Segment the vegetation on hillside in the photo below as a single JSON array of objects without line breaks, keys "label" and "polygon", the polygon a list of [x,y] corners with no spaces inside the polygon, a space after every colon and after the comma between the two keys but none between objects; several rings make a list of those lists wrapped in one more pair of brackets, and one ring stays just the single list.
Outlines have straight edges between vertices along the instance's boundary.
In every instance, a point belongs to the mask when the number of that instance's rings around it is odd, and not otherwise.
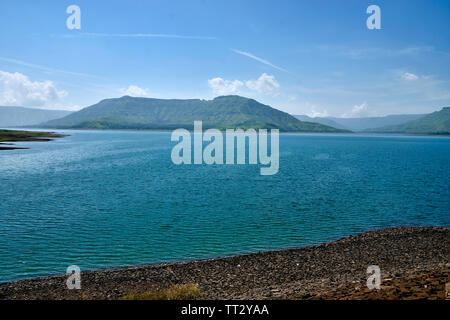
[{"label": "vegetation on hillside", "polygon": [[60,119],[47,122],[42,126],[56,128],[65,128],[122,129],[136,129],[169,130],[180,128],[193,129],[194,120],[202,120],[204,129],[213,128],[221,129],[234,128],[253,128],[257,129],[264,128],[270,129],[275,128],[285,132],[349,132],[345,130],[341,130],[317,123],[303,122],[288,114],[258,102],[254,100],[238,96],[223,96],[210,100],[190,99],[186,100],[170,99],[137,98],[125,96],[117,99],[107,99]]},{"label": "vegetation on hillside", "polygon": [[400,133],[419,134],[440,134],[445,135],[450,134],[450,107],[444,107],[442,110],[434,112],[423,117],[422,118],[399,125],[391,126],[387,126],[370,130],[370,132]]},{"label": "vegetation on hillside", "polygon": [[295,117],[302,121],[314,122],[337,128],[350,130],[359,132],[392,125],[398,125],[421,118],[426,114],[397,114],[395,115],[391,115],[376,117],[357,117],[353,118],[325,117],[310,117],[303,115],[295,115]]}]

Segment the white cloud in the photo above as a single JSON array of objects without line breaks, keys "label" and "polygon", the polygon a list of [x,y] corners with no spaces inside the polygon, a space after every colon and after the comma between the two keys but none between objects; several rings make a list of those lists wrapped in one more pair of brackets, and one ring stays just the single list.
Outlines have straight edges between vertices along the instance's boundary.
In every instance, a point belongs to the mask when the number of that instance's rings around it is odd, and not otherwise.
[{"label": "white cloud", "polygon": [[148,89],[141,88],[135,85],[131,85],[127,88],[124,88],[120,89],[120,92],[125,95],[135,97],[147,97],[148,95]]},{"label": "white cloud", "polygon": [[367,110],[367,106],[365,102],[363,104],[359,105],[354,105],[352,109],[352,113],[354,113],[358,114]]},{"label": "white cloud", "polygon": [[360,105],[354,105],[350,113],[346,113],[342,114],[342,117],[346,118],[357,117],[361,117],[367,115],[368,108],[366,102],[365,102]]},{"label": "white cloud", "polygon": [[47,73],[61,73],[65,74],[78,76],[96,78],[101,79],[103,78],[93,75],[84,73],[74,72],[63,70],[51,68],[45,66],[34,64],[27,62],[15,59],[8,58],[4,57],[0,57],[0,60],[5,62],[19,65],[43,71]]},{"label": "white cloud", "polygon": [[435,51],[434,47],[429,46],[415,47],[393,48],[382,48],[378,47],[366,48],[351,48],[344,46],[326,46],[318,46],[312,49],[316,49],[329,52],[333,54],[337,54],[345,56],[354,59],[358,59],[380,57],[391,57],[412,56],[419,55],[425,53],[429,53]]},{"label": "white cloud", "polygon": [[28,77],[18,72],[12,73],[0,71],[0,104],[12,106],[14,105],[21,106],[43,106],[55,102],[69,94],[66,91],[57,89],[52,81],[47,80],[42,82],[36,81],[30,81]]},{"label": "white cloud", "polygon": [[256,56],[248,52],[246,52],[234,49],[229,49],[232,51],[236,53],[241,55],[246,56],[259,62],[264,64],[281,71],[285,72],[290,73],[289,71],[285,69],[275,65],[270,62],[266,60]]},{"label": "white cloud", "polygon": [[213,90],[214,94],[222,95],[233,94],[239,94],[243,89],[247,89],[253,92],[256,92],[262,94],[275,94],[280,87],[274,76],[263,73],[258,79],[254,80],[249,80],[245,81],[237,80],[232,81],[228,80],[218,77],[208,80],[209,87]]},{"label": "white cloud", "polygon": [[327,110],[320,106],[307,101],[296,104],[296,110],[292,113],[295,114],[304,114],[312,118],[319,117],[325,117],[330,116],[330,115]]},{"label": "white cloud", "polygon": [[401,77],[403,80],[412,81],[419,79],[420,78],[416,75],[411,73],[406,72],[404,73],[403,73]]},{"label": "white cloud", "polygon": [[217,77],[212,79],[208,80],[209,87],[212,89],[215,94],[221,95],[234,94],[238,94],[240,89],[244,84],[242,81],[236,80],[233,81],[225,80],[219,77]]},{"label": "white cloud", "polygon": [[324,106],[312,103],[308,101],[298,101],[300,102],[290,104],[288,103],[283,103],[283,107],[287,107],[291,110],[285,112],[287,112],[294,115],[304,115],[308,116],[312,118],[317,117],[326,117],[330,116],[330,115]]},{"label": "white cloud", "polygon": [[308,116],[313,118],[318,117],[328,117],[329,115],[330,114],[326,111],[328,110],[319,111],[314,108],[316,107],[313,107],[309,113],[307,113]]},{"label": "white cloud", "polygon": [[246,86],[251,90],[257,91],[257,92],[266,94],[268,93],[272,93],[272,92],[280,87],[274,76],[266,75],[268,74],[264,73],[256,80],[249,80],[245,82]]}]

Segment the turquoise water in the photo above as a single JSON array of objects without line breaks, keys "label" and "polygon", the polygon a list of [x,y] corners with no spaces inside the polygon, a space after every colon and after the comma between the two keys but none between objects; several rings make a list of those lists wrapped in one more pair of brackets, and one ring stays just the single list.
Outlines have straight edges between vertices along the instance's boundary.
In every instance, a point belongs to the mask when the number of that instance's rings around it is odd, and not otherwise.
[{"label": "turquoise water", "polygon": [[70,131],[71,136],[51,142],[20,143],[31,150],[0,151],[0,281],[64,273],[68,265],[74,264],[85,270],[214,257],[315,244],[373,229],[399,226],[450,225],[450,137],[434,137],[338,135],[300,135],[288,134],[280,136],[280,171],[275,176],[260,176],[258,165],[172,165],[170,155],[173,144],[168,133],[105,131]]}]

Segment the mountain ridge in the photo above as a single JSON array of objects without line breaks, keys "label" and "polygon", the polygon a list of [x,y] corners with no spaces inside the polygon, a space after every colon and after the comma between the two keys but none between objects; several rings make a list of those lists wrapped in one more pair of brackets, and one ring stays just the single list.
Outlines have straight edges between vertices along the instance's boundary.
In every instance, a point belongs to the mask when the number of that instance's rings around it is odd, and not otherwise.
[{"label": "mountain ridge", "polygon": [[440,111],[436,111],[418,119],[404,123],[399,125],[387,126],[367,130],[367,132],[386,133],[397,133],[420,134],[425,134],[446,135],[450,134],[450,107],[443,107]]},{"label": "mountain ridge", "polygon": [[19,106],[0,106],[0,127],[15,127],[30,126],[37,125],[43,122],[48,121],[54,120],[69,115],[72,111],[58,110],[54,110],[31,108]]},{"label": "mountain ridge", "polygon": [[172,130],[181,127],[192,131],[194,120],[202,120],[204,129],[215,128],[220,130],[231,128],[278,129],[285,132],[350,132],[315,123],[303,122],[288,114],[252,99],[234,95],[217,97],[212,100],[190,99],[160,99],[124,96],[120,98],[105,99],[93,105],[71,114],[61,119],[53,120],[40,125],[45,128],[86,129],[137,129],[160,130]]},{"label": "mountain ridge", "polygon": [[363,132],[367,130],[381,127],[389,125],[396,125],[404,123],[424,117],[427,114],[396,114],[379,117],[372,117],[350,118],[326,117],[309,117],[305,115],[296,115],[294,116],[300,120],[309,121],[331,126],[342,129],[346,129],[358,132]]}]

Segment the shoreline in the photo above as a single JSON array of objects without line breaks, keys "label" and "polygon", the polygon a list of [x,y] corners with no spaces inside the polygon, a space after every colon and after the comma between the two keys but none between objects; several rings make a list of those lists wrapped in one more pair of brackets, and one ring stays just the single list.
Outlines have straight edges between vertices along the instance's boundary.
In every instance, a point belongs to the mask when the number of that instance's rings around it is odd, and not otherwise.
[{"label": "shoreline", "polygon": [[[450,282],[450,227],[408,227],[370,231],[365,233],[318,245],[294,249],[261,252],[229,257],[92,271],[82,271],[81,276],[81,290],[68,290],[66,286],[67,275],[50,276],[0,283],[0,299],[119,299],[126,295],[135,294],[169,288],[173,286],[192,283],[198,286],[200,293],[199,299],[366,299],[443,298],[445,283]],[[382,284],[381,290],[370,291],[366,288],[367,266],[373,264],[381,266]]]},{"label": "shoreline", "polygon": [[[370,132],[362,131],[340,132],[325,132],[303,131],[280,131],[279,135],[294,135],[333,136],[346,136],[350,137],[355,136],[378,137],[386,136],[401,137],[450,137],[450,133],[437,134],[429,133],[419,133],[385,132]],[[101,132],[140,132],[163,133],[170,133],[174,131],[171,129],[146,129],[126,128],[108,129],[86,128],[42,127],[26,127],[22,129],[34,131],[51,130],[60,131]],[[2,128],[5,130],[18,130],[14,127],[9,128]],[[187,129],[191,134],[194,130]],[[225,133],[225,130],[219,130],[224,133]]]},{"label": "shoreline", "polygon": [[56,138],[62,138],[68,135],[52,132],[44,131],[30,131],[18,130],[0,129],[0,150],[11,150],[30,149],[27,147],[16,147],[14,143],[10,142],[45,142],[52,141]]}]

